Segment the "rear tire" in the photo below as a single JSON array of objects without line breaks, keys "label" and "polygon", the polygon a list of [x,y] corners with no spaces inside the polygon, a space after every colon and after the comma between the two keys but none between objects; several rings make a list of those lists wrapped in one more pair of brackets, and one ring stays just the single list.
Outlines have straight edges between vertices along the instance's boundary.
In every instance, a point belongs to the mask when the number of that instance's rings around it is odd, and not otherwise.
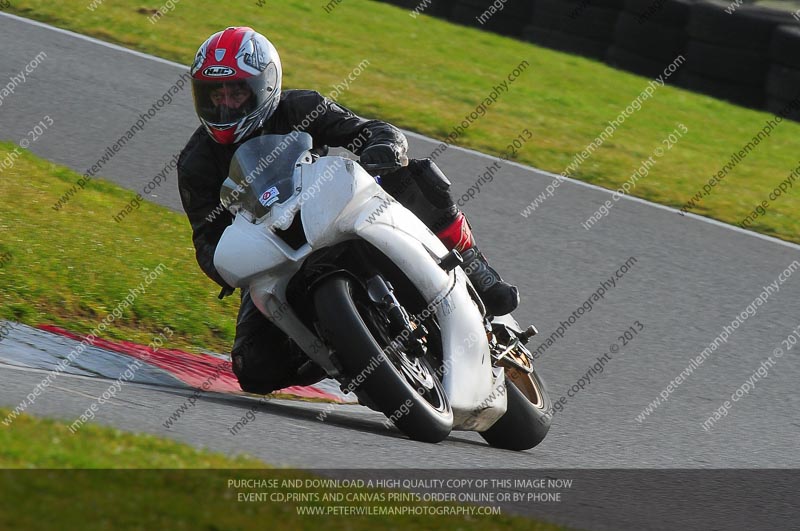
[{"label": "rear tire", "polygon": [[492,446],[499,448],[518,451],[530,449],[539,444],[545,437],[549,430],[552,417],[545,412],[551,411],[551,403],[542,380],[538,376],[535,371],[530,374],[526,374],[519,370],[506,368],[507,412],[487,430],[479,434]]},{"label": "rear tire", "polygon": [[[412,439],[427,442],[438,442],[446,438],[452,429],[453,413],[440,380],[436,376],[425,358],[411,358],[401,353],[383,351],[389,343],[376,328],[374,316],[369,314],[372,303],[357,283],[347,276],[337,275],[324,280],[314,293],[314,300],[321,334],[333,347],[346,375],[354,380],[353,384],[358,393],[365,393],[376,408],[394,423],[397,428]],[[419,375],[420,379],[412,384],[413,374]],[[420,388],[426,397],[419,393]]]}]

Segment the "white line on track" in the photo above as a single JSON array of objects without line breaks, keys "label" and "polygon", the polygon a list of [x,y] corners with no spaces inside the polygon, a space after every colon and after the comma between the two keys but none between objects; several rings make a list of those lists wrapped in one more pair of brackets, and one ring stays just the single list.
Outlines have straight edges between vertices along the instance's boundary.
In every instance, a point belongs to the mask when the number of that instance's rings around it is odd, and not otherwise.
[{"label": "white line on track", "polygon": [[[172,66],[184,70],[188,70],[187,66],[179,63],[103,41],[98,39],[47,24],[8,13],[0,13],[0,15],[17,21],[46,29],[105,47]],[[691,213],[686,213],[685,217],[710,224],[791,248],[795,250],[800,250],[800,245],[748,230],[713,219]],[[538,172],[554,179],[559,178],[570,183],[604,193],[613,195],[616,191],[567,177],[561,177],[551,172],[535,168],[511,161],[505,161],[505,163],[523,170],[531,172]],[[669,211],[678,214],[680,210],[633,196],[622,194],[622,198],[659,209]],[[494,160],[500,158],[467,148],[451,145],[450,148],[479,157]],[[443,142],[414,132],[403,130],[406,135],[436,144]]]}]

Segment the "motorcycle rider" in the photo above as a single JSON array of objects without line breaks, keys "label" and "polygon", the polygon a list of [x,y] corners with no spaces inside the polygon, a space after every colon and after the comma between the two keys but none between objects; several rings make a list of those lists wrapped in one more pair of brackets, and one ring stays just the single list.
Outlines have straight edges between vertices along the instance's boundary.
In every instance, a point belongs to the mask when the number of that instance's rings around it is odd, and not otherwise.
[{"label": "motorcycle rider", "polygon": [[[476,246],[469,224],[449,193],[450,182],[431,160],[407,160],[407,140],[400,130],[385,122],[362,118],[313,90],[281,90],[282,70],[277,50],[264,36],[247,27],[230,27],[212,35],[200,46],[190,70],[195,108],[202,124],[194,133],[181,153],[178,162],[178,184],[183,206],[191,224],[197,261],[203,271],[222,287],[230,289],[214,267],[214,252],[224,230],[232,221],[232,216],[220,206],[220,188],[227,175],[234,152],[242,142],[260,134],[288,134],[295,130],[307,132],[312,136],[315,149],[327,146],[345,147],[359,156],[362,163],[406,165],[383,175],[381,185],[401,203],[418,216],[450,249],[457,248],[464,258],[464,268],[491,315],[503,315],[515,309],[519,301],[517,288],[503,281]],[[284,333],[258,311],[247,290],[243,290],[236,328],[236,335],[231,354],[233,371],[245,391],[262,394],[290,386],[314,383],[324,376],[320,368],[305,363],[307,359]]]}]

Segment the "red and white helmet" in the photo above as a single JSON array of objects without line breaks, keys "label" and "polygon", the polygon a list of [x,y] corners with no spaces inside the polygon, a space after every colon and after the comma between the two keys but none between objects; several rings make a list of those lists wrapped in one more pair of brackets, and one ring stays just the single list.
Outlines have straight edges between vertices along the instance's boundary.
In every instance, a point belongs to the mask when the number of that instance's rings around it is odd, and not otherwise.
[{"label": "red and white helmet", "polygon": [[237,143],[262,126],[277,108],[281,94],[282,67],[279,56],[274,46],[261,34],[248,27],[230,27],[211,36],[200,47],[190,70],[193,96],[197,115],[213,139],[222,144]]}]

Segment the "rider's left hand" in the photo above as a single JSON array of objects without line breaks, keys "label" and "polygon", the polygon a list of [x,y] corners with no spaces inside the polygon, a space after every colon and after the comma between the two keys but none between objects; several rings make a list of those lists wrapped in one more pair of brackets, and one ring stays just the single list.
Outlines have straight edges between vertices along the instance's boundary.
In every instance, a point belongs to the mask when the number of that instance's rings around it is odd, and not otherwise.
[{"label": "rider's left hand", "polygon": [[368,147],[361,153],[360,160],[361,164],[365,165],[386,164],[395,164],[398,168],[407,164],[407,157],[401,155],[393,146],[386,144],[378,144]]}]

